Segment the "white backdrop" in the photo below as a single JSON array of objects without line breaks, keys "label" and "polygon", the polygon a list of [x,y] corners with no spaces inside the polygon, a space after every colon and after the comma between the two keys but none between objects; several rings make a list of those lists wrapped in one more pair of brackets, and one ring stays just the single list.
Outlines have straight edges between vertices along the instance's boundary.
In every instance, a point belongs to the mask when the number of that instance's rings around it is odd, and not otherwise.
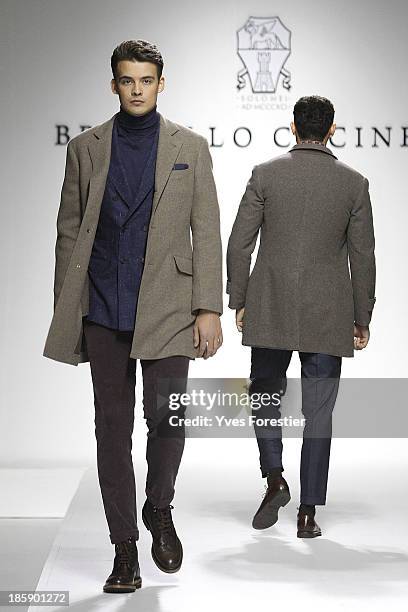
[{"label": "white backdrop", "polygon": [[[338,157],[369,177],[377,245],[377,301],[371,328],[372,337],[367,350],[343,362],[343,377],[405,377],[407,373],[405,353],[407,341],[406,311],[407,307],[406,174],[407,147],[402,147],[402,126],[408,126],[406,64],[408,41],[406,34],[407,6],[403,0],[350,2],[287,0],[207,0],[201,3],[184,0],[137,2],[130,0],[1,0],[1,108],[3,123],[2,187],[1,296],[0,462],[4,466],[78,465],[94,461],[93,402],[89,364],[73,367],[48,360],[41,356],[52,314],[55,226],[64,169],[65,146],[55,146],[56,124],[68,124],[72,136],[78,133],[80,124],[95,125],[107,119],[118,110],[118,98],[110,93],[110,56],[114,47],[124,39],[145,38],[159,45],[165,61],[166,90],[158,98],[158,111],[173,120],[191,127],[211,140],[210,127],[215,127],[215,141],[224,145],[211,149],[220,204],[224,253],[236,210],[254,165],[285,151],[273,145],[274,129],[290,124],[294,102],[302,95],[317,94],[329,97],[335,105],[337,124],[346,128],[346,147],[337,150]],[[244,110],[236,86],[236,75],[242,66],[236,51],[236,33],[250,16],[279,17],[292,33],[292,51],[286,65],[293,78],[290,93],[279,82],[277,96],[287,104],[288,110]],[[242,346],[226,296],[223,318],[224,346],[213,359],[191,363],[190,376],[248,377],[251,349]],[[141,415],[141,372],[138,365],[138,412],[135,425],[136,447],[143,454],[144,426]],[[235,129],[244,126],[252,130],[252,144],[239,149],[232,140]],[[391,144],[373,147],[373,125],[385,134],[391,127]],[[296,354],[288,372],[291,377],[299,374]],[[362,148],[356,148],[356,126],[361,127]],[[249,84],[240,95],[250,95]],[[344,141],[342,132],[335,140]]]}]

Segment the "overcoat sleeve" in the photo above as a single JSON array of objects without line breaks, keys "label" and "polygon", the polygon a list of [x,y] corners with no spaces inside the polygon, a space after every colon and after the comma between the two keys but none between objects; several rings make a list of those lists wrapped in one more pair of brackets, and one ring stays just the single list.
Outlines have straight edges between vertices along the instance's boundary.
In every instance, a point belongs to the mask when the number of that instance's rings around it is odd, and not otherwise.
[{"label": "overcoat sleeve", "polygon": [[372,211],[369,190],[369,181],[364,177],[362,187],[353,205],[347,231],[347,242],[354,301],[354,317],[355,323],[364,326],[369,326],[375,302],[376,265],[374,252],[375,242]]},{"label": "overcoat sleeve", "polygon": [[69,263],[78,235],[81,223],[80,191],[79,180],[79,163],[72,140],[67,145],[65,173],[61,194],[60,203],[57,219],[57,236],[55,248],[54,298],[54,312],[56,307],[65,276]]},{"label": "overcoat sleeve", "polygon": [[212,170],[213,164],[207,140],[203,137],[198,153],[194,178],[194,190],[190,221],[193,247],[193,270],[192,303],[191,308],[192,314],[196,315],[200,309],[210,310],[222,314],[223,310],[222,289],[222,248],[220,232],[220,214],[215,183]]},{"label": "overcoat sleeve", "polygon": [[264,199],[260,182],[258,167],[255,166],[240,203],[227,246],[227,279],[226,292],[230,295],[228,307],[232,309],[239,309],[245,306],[245,302],[250,270],[251,256],[255,248],[259,229],[262,224],[264,211]]}]

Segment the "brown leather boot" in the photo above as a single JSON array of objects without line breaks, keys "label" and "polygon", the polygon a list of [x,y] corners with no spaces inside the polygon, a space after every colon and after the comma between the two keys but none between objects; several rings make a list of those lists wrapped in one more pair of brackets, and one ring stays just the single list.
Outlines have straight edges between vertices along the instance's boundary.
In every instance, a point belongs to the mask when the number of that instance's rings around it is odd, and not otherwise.
[{"label": "brown leather boot", "polygon": [[142,509],[142,518],[145,525],[152,535],[151,555],[158,568],[162,571],[168,573],[173,573],[178,571],[181,567],[183,556],[183,550],[181,542],[178,537],[173,522],[171,512],[174,506],[170,505],[163,508],[158,508],[154,506],[146,499],[145,503]]},{"label": "brown leather boot", "polygon": [[291,498],[289,488],[287,482],[281,475],[273,479],[268,479],[268,486],[263,499],[253,519],[252,523],[253,529],[265,529],[275,524],[278,519],[278,509],[287,505]]},{"label": "brown leather boot", "polygon": [[138,553],[135,539],[132,537],[122,542],[115,544],[115,555],[113,569],[111,574],[107,579],[102,590],[107,593],[126,593],[133,592],[142,586],[142,581],[140,576],[140,572],[138,560]]},{"label": "brown leather boot", "polygon": [[297,538],[312,538],[317,537],[322,535],[321,530],[319,526],[315,521],[314,516],[299,511],[297,517]]}]

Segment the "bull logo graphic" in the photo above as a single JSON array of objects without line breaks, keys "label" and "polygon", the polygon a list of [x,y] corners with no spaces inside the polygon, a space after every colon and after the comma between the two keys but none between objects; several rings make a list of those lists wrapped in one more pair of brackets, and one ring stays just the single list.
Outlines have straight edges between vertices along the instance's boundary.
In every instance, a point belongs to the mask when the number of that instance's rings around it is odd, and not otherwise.
[{"label": "bull logo graphic", "polygon": [[244,65],[237,75],[237,89],[240,90],[246,86],[246,75],[248,77],[253,93],[275,93],[280,75],[282,79],[282,86],[289,91],[291,87],[291,73],[284,66],[291,52],[291,32],[284,26],[279,17],[264,18],[250,17],[245,24],[237,33],[237,52]]}]

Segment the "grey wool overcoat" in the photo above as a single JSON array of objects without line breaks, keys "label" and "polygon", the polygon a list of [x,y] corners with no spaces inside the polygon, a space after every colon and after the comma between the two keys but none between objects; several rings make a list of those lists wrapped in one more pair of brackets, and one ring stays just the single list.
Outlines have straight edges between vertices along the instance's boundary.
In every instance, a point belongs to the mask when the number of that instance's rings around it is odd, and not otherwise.
[{"label": "grey wool overcoat", "polygon": [[[198,134],[165,118],[160,113],[160,127],[155,177],[155,190],[148,232],[145,260],[137,306],[136,319],[130,358],[153,359],[182,354],[194,359],[199,351],[193,345],[193,326],[199,309],[208,309],[222,314],[222,252],[217,194],[212,171],[212,160],[206,139]],[[109,168],[114,115],[109,120],[78,135],[68,143],[65,174],[57,220],[57,238],[55,250],[54,312],[42,355],[55,360],[74,365],[89,360],[81,318],[89,312],[89,281],[87,272]],[[181,171],[172,170],[175,163],[188,164],[188,168]]]},{"label": "grey wool overcoat", "polygon": [[[369,325],[375,301],[375,247],[372,213],[367,179],[355,170],[338,160],[329,148],[322,144],[296,144],[288,153],[255,166],[240,204],[227,247],[227,290],[230,308],[239,309],[245,306],[242,340],[243,345],[321,353],[349,357],[354,355],[354,323]],[[259,229],[260,241],[256,262],[250,275],[251,254],[254,250]]]}]

